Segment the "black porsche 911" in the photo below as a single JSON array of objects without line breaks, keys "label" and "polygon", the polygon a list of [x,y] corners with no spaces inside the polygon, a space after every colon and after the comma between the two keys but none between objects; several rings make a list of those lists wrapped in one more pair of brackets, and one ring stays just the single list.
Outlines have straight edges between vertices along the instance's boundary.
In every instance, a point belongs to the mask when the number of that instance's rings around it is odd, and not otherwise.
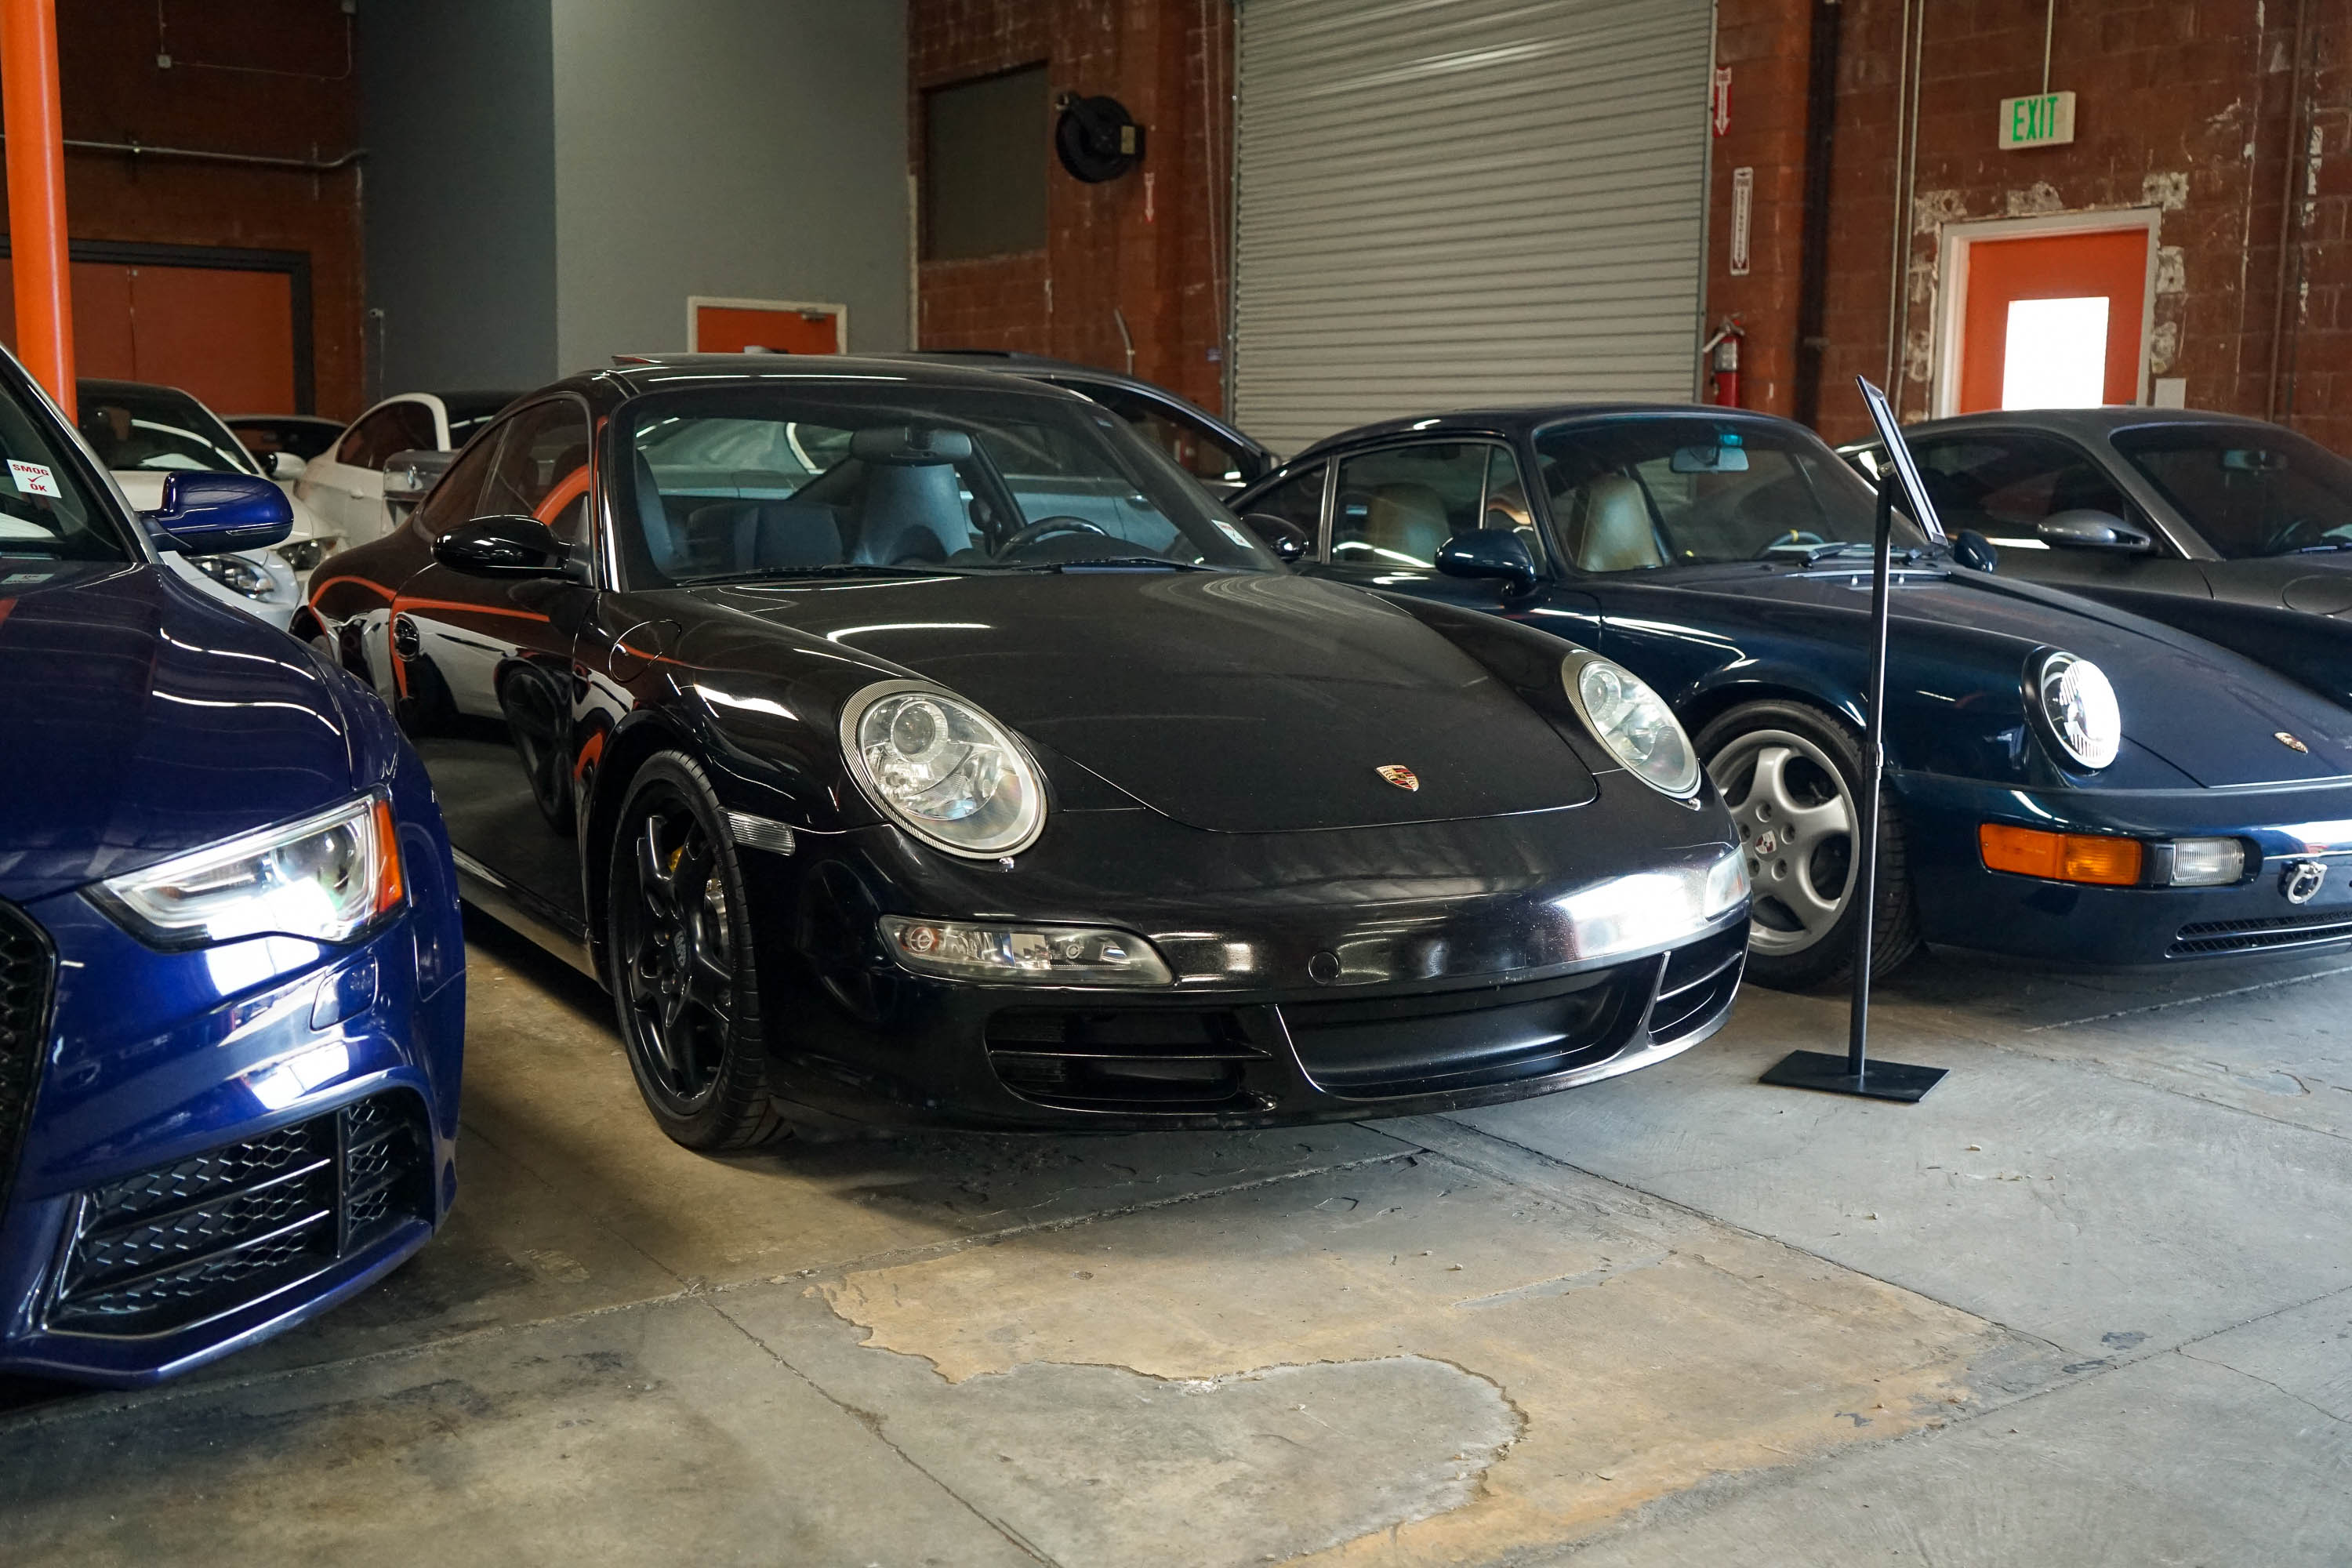
[{"label": "black porsche 911", "polygon": [[1535,1094],[1631,1070],[1692,1046],[1722,1023],[1744,966],[1749,896],[1733,828],[1673,714],[1620,666],[1546,635],[1463,608],[1403,605],[1292,574],[1112,414],[1072,394],[993,374],[877,361],[683,357],[635,363],[551,385],[478,436],[401,529],[335,559],[298,627],[390,697],[434,777],[467,898],[606,981],[642,1094],[669,1135],[697,1148],[742,1147],[813,1120],[1033,1127],[1224,1126],[1416,1111]]}]

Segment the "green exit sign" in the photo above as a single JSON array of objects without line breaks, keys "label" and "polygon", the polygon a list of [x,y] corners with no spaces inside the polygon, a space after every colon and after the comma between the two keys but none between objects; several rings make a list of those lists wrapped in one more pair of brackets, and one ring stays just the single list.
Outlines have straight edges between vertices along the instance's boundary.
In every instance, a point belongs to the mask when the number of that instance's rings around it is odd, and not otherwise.
[{"label": "green exit sign", "polygon": [[2000,113],[2000,147],[2005,150],[2071,143],[2074,140],[2075,93],[2065,91],[2002,100]]}]

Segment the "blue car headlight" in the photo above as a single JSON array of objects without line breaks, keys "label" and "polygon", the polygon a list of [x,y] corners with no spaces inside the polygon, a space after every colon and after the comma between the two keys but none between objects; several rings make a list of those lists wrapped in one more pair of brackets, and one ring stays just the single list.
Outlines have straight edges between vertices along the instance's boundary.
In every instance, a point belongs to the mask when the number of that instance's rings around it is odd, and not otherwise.
[{"label": "blue car headlight", "polygon": [[303,820],[231,839],[99,883],[88,895],[129,931],[153,947],[178,950],[274,933],[335,944],[350,940],[404,900],[404,887],[393,816],[387,799],[373,794]]}]

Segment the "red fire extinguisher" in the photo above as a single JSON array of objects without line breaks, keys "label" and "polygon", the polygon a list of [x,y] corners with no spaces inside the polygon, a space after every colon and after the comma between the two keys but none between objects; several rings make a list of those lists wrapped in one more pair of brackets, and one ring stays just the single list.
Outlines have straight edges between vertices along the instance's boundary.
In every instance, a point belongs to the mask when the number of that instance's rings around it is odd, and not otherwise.
[{"label": "red fire extinguisher", "polygon": [[1744,329],[1738,316],[1727,316],[1702,349],[1709,363],[1709,401],[1717,405],[1740,407],[1740,382],[1739,355]]}]

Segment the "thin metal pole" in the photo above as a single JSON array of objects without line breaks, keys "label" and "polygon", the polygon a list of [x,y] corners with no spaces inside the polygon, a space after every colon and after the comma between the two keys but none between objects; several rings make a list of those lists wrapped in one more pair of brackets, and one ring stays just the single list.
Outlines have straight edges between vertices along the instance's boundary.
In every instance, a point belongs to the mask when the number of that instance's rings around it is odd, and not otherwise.
[{"label": "thin metal pole", "polygon": [[1881,479],[1876,507],[1870,662],[1868,674],[1861,818],[1856,834],[1859,862],[1855,869],[1857,929],[1849,1034],[1848,1071],[1858,1080],[1865,1075],[1867,1021],[1874,951],[1875,881],[1883,777],[1883,717],[1890,608],[1892,477]]},{"label": "thin metal pole", "polygon": [[54,0],[0,0],[0,122],[6,135],[5,163],[18,348],[26,368],[47,389],[69,419],[77,416],[70,279]]}]

